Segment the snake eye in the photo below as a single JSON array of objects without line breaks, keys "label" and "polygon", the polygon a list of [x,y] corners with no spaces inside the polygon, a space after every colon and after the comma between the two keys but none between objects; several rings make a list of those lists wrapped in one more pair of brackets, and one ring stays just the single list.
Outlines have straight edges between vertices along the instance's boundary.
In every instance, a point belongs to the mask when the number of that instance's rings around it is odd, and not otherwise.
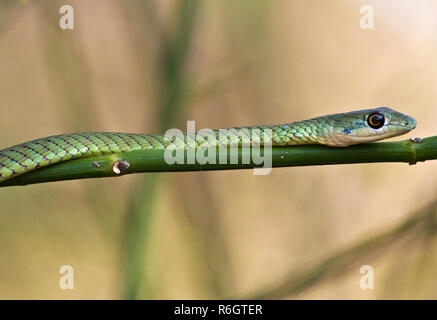
[{"label": "snake eye", "polygon": [[369,113],[367,120],[368,125],[372,128],[374,129],[378,129],[382,127],[384,124],[385,120],[384,115],[378,112],[374,112],[370,114]]}]

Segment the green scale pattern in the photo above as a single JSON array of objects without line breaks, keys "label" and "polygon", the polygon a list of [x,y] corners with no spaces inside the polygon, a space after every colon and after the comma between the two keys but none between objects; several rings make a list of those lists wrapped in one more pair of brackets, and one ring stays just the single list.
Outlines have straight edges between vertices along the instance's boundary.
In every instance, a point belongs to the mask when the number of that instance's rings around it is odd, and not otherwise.
[{"label": "green scale pattern", "polygon": [[[216,138],[212,143],[208,136],[181,135],[176,137],[173,144],[165,139],[163,135],[133,134],[124,133],[94,132],[58,135],[34,140],[0,150],[0,183],[4,181],[39,168],[74,159],[92,157],[111,154],[119,154],[139,150],[162,150],[170,146],[185,149],[211,147],[224,146],[247,145],[253,143],[264,144],[265,132],[271,139],[272,147],[309,144],[325,144],[331,146],[344,146],[364,142],[374,141],[406,133],[415,127],[415,119],[388,108],[378,108],[324,116],[302,121],[279,125],[240,127],[212,131]],[[366,137],[359,142],[352,140],[348,141],[348,135],[352,136],[365,127],[365,116],[374,111],[383,112],[388,120],[386,125],[377,131],[366,128]],[[224,136],[222,130],[227,130]]]},{"label": "green scale pattern", "polygon": [[149,135],[130,134],[118,133],[78,133],[76,134],[65,134],[38,139],[17,145],[0,151],[0,182],[21,174],[43,167],[63,161],[80,158],[126,152],[144,149],[162,148],[164,141]]},{"label": "green scale pattern", "polygon": [[[38,139],[16,145],[0,151],[0,182],[30,171],[53,164],[74,159],[149,149],[163,149],[170,145],[171,141],[166,141],[163,135],[134,134],[102,132],[98,133],[86,132],[88,133],[65,134]],[[272,145],[286,145],[304,143],[315,142],[317,137],[304,128],[295,126],[285,125],[281,126],[268,126],[233,128],[229,130],[226,136],[219,135],[219,130],[214,130],[216,137],[216,145],[238,145],[256,142],[264,144],[264,129],[272,129]],[[191,135],[185,135],[174,140],[174,145],[181,148],[188,148],[211,147],[211,142],[207,137],[197,136],[195,140]]]}]

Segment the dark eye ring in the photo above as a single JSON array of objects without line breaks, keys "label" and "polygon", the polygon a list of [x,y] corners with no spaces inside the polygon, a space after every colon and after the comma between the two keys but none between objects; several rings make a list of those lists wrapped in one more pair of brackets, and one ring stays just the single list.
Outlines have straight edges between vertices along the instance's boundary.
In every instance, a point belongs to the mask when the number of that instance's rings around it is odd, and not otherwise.
[{"label": "dark eye ring", "polygon": [[367,118],[367,122],[370,127],[374,129],[378,129],[382,127],[384,124],[385,120],[384,115],[378,112],[374,112],[370,114],[369,114]]}]

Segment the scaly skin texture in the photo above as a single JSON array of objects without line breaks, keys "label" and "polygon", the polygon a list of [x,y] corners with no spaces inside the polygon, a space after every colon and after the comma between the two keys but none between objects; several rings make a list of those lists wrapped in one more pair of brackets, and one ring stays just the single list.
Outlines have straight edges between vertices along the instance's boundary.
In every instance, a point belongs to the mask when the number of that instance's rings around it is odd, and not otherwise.
[{"label": "scaly skin texture", "polygon": [[[195,140],[191,135],[181,135],[171,142],[162,135],[133,134],[119,133],[88,133],[65,134],[43,138],[27,142],[4,149],[0,151],[0,182],[31,171],[57,163],[79,158],[111,154],[120,154],[136,150],[155,149],[163,149],[174,146],[186,149],[224,145],[229,146],[247,144],[258,141],[262,146],[271,133],[271,139],[272,147],[312,144],[322,144],[334,147],[343,147],[359,143],[370,142],[404,134],[415,128],[416,122],[413,118],[388,108],[377,108],[324,116],[282,125],[257,126],[226,129],[226,136],[220,135],[220,130],[213,130],[216,139],[211,140],[207,137],[197,136]],[[367,122],[367,116],[373,112],[378,112],[384,115],[385,119],[384,125],[378,129],[372,129]]]}]

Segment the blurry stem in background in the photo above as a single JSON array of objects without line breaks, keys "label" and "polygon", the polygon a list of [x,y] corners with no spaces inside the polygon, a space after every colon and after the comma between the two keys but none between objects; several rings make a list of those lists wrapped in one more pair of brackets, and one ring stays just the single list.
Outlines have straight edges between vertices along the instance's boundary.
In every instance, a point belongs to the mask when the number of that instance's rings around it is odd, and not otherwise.
[{"label": "blurry stem in background", "polygon": [[[178,117],[179,111],[183,105],[184,75],[184,68],[197,12],[200,2],[199,0],[185,0],[180,3],[178,14],[173,33],[169,33],[168,38],[162,41],[163,47],[161,51],[162,59],[160,97],[158,116],[158,129],[162,131],[170,127]],[[132,198],[125,229],[126,235],[126,253],[124,257],[125,269],[124,298],[131,299],[137,299],[141,295],[150,298],[152,290],[148,281],[144,276],[145,267],[146,265],[144,255],[147,241],[146,236],[152,218],[155,194],[159,184],[157,175],[150,176],[144,176]]]},{"label": "blurry stem in background", "polygon": [[126,260],[122,262],[126,265],[124,282],[124,298],[129,299],[136,299],[139,295],[140,289],[144,287],[144,275],[145,267],[144,254],[145,248],[147,227],[151,224],[153,210],[155,203],[154,199],[155,193],[149,191],[157,188],[157,174],[150,174],[147,178],[141,179],[137,189],[132,194],[131,202],[127,214],[125,237],[125,244],[122,248]]},{"label": "blurry stem in background", "polygon": [[[417,255],[416,259],[412,265],[408,268],[408,274],[403,275],[406,280],[403,285],[409,287],[414,296],[420,299],[429,299],[430,295],[426,293],[426,289],[428,289],[429,280],[434,278],[435,262],[434,264],[435,256],[436,232],[437,220],[424,224],[424,228],[417,235],[418,239],[420,243],[417,247],[416,251]],[[395,297],[402,299],[407,297]]]},{"label": "blurry stem in background", "polygon": [[396,226],[375,236],[371,237],[345,249],[341,250],[312,267],[302,267],[286,276],[275,285],[270,286],[244,297],[246,299],[276,299],[298,294],[320,283],[320,281],[330,276],[335,276],[334,271],[338,270],[337,275],[344,275],[344,270],[350,268],[365,257],[375,253],[393,244],[403,238],[413,230],[418,227],[417,235],[423,232],[429,233],[430,229],[435,234],[437,223],[437,201],[430,204],[412,214]]},{"label": "blurry stem in background", "polygon": [[175,33],[168,35],[172,40],[163,42],[162,79],[161,103],[158,117],[160,127],[160,131],[166,130],[175,123],[175,119],[178,119],[179,112],[183,104],[183,94],[186,76],[184,70],[188,48],[194,25],[196,14],[200,0],[186,0],[182,2],[179,13],[178,22],[175,27]]}]

